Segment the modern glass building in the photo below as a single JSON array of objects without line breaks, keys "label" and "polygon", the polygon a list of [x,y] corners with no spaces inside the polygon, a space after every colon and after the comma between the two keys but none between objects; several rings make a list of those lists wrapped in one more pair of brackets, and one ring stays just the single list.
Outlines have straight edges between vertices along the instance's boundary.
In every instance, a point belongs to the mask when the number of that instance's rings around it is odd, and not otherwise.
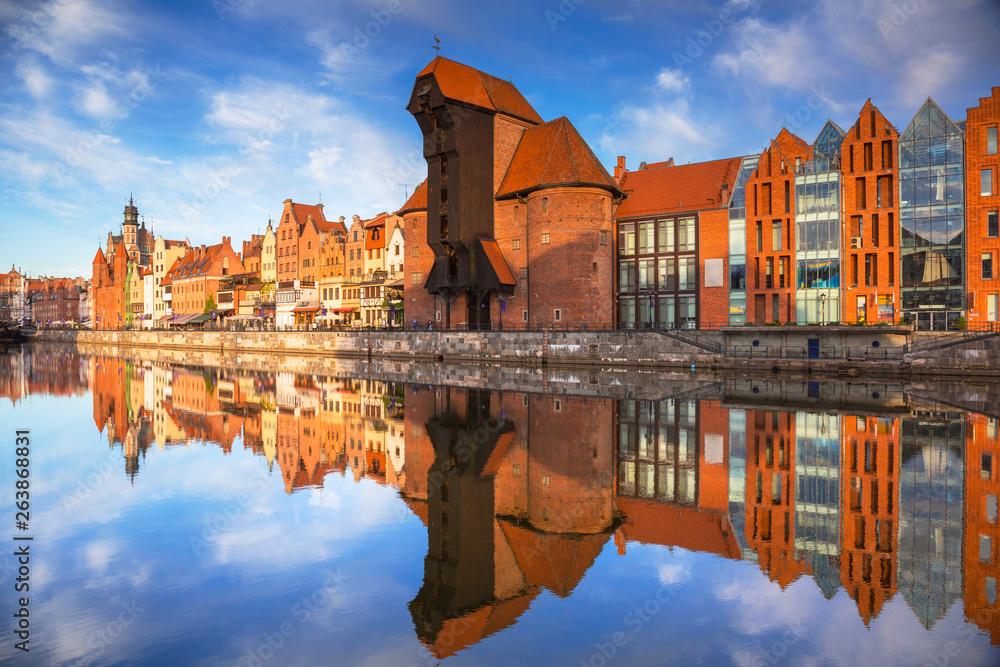
[{"label": "modern glass building", "polygon": [[840,146],[847,133],[836,124],[828,119],[813,145],[813,159],[805,163],[796,163],[795,192],[797,288],[796,293],[796,323],[812,323],[838,321],[840,317],[841,281],[840,276],[841,200]]},{"label": "modern glass building", "polygon": [[916,323],[918,330],[943,330],[955,328],[959,318],[965,316],[964,281],[965,230],[964,223],[964,129],[951,120],[935,102],[928,98],[901,136],[899,142],[899,195],[902,315],[904,320]]},{"label": "modern glass building", "polygon": [[729,207],[729,319],[729,324],[742,324],[746,322],[746,202],[745,183],[757,166],[760,156],[756,155],[743,158],[730,202]]},{"label": "modern glass building", "polygon": [[795,548],[794,557],[797,561],[809,563],[817,584],[829,600],[839,588],[840,522],[841,491],[840,486],[840,418],[835,414],[796,412],[795,444]]}]

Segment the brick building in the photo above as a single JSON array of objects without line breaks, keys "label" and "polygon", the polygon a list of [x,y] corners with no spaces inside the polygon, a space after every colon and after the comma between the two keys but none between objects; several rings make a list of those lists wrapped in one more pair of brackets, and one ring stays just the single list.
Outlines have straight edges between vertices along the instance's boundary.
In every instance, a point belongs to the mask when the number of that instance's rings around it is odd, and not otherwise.
[{"label": "brick building", "polygon": [[756,169],[746,184],[747,321],[757,323],[795,321],[794,259],[795,237],[793,226],[795,218],[794,200],[795,166],[809,161],[812,157],[812,146],[784,128],[761,155]]},{"label": "brick building", "polygon": [[621,175],[621,187],[628,197],[618,206],[615,216],[618,241],[616,295],[619,327],[687,328],[728,322],[728,249],[729,201],[740,168],[741,157],[677,166],[672,161],[641,165],[638,171],[626,171],[624,158],[620,158],[615,175]]},{"label": "brick building", "polygon": [[1000,87],[994,87],[990,97],[980,99],[978,107],[968,108],[965,129],[966,168],[966,278],[968,323],[997,322],[1000,318],[1000,216],[1000,154],[998,150],[998,126],[1000,122]]},{"label": "brick building", "polygon": [[566,117],[545,124],[513,84],[438,56],[418,74],[407,109],[414,115],[424,137],[424,156],[428,163],[426,251],[434,254],[434,261],[422,287],[440,299],[433,319],[448,327],[488,328],[505,326],[572,325],[610,326],[613,322],[612,231],[611,202],[621,197],[621,191]]},{"label": "brick building", "polygon": [[427,230],[427,181],[423,180],[417,187],[404,205],[395,214],[404,219],[404,235],[409,241],[406,246],[407,257],[404,266],[405,317],[407,322],[416,322],[418,327],[432,321],[437,311],[436,297],[423,288],[424,279],[428,276],[433,265],[433,252],[425,242]]},{"label": "brick building", "polygon": [[844,295],[841,321],[852,323],[894,323],[900,302],[900,287],[898,273],[899,250],[898,149],[899,134],[869,99],[860,111],[858,119],[847,133],[840,146],[840,157],[844,182],[843,195],[844,223],[840,241],[843,248]]},{"label": "brick building", "polygon": [[128,254],[124,241],[119,241],[116,252],[108,258],[99,247],[92,264],[91,303],[91,311],[92,326],[97,329],[115,329],[123,327],[130,312],[128,305],[129,299],[128,286]]},{"label": "brick building", "polygon": [[231,237],[223,237],[222,242],[211,246],[198,246],[191,249],[172,267],[169,276],[172,289],[172,308],[174,314],[204,314],[209,299],[215,303],[221,280],[225,277],[245,272],[240,255],[231,248]]},{"label": "brick building", "polygon": [[964,561],[965,584],[964,593],[966,617],[990,635],[993,644],[1000,644],[1000,606],[998,602],[997,585],[998,576],[997,563],[1000,558],[1000,524],[998,520],[998,497],[1000,493],[1000,474],[997,469],[1000,458],[1000,419],[969,413],[967,420],[966,458],[971,469],[966,474],[966,487]]},{"label": "brick building", "polygon": [[30,318],[36,323],[43,326],[64,322],[75,323],[80,321],[80,294],[82,290],[72,279],[65,278],[61,279],[50,278],[41,280],[40,288],[29,295],[31,310]]},{"label": "brick building", "polygon": [[286,199],[278,227],[275,231],[276,268],[276,280],[280,282],[298,280],[317,281],[319,277],[320,252],[323,239],[330,233],[345,233],[343,222],[327,220],[324,215],[322,203],[315,206],[293,203],[291,199]]}]

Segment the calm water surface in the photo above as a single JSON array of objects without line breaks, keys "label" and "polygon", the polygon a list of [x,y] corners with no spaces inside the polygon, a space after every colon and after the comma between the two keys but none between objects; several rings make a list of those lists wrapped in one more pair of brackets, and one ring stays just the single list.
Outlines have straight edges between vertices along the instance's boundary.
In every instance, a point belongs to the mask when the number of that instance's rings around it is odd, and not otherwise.
[{"label": "calm water surface", "polygon": [[[913,397],[902,387],[814,383],[723,381],[683,395],[652,400],[509,392],[146,363],[25,348],[0,357],[0,416],[5,446],[1,485],[8,545],[14,530],[13,430],[28,427],[31,437],[30,654],[15,650],[11,612],[1,615],[0,663],[54,665],[488,665],[839,664],[991,665],[1000,663],[997,500],[1000,447],[996,405],[974,412]],[[7,546],[0,557],[0,584],[6,609],[14,609],[17,564]]]}]

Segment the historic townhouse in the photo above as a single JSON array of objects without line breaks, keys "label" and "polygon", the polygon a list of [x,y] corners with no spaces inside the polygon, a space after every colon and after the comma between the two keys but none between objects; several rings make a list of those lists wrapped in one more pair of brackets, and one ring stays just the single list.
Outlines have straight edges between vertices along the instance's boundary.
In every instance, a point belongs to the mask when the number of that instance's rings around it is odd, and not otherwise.
[{"label": "historic townhouse", "polygon": [[433,319],[446,327],[493,328],[528,325],[613,326],[613,276],[612,203],[622,196],[619,188],[566,117],[545,123],[513,84],[439,56],[418,74],[408,106],[424,135],[424,156],[428,164],[426,239],[413,239],[408,245],[435,257],[422,287],[438,298]]},{"label": "historic townhouse", "polygon": [[899,260],[898,151],[899,134],[869,99],[860,111],[858,119],[847,133],[840,146],[840,159],[843,176],[844,222],[841,238],[844,263],[842,267],[844,295],[841,321],[851,323],[895,323],[900,302]]},{"label": "historic townhouse", "polygon": [[172,317],[170,285],[162,283],[169,270],[177,260],[184,256],[192,246],[188,241],[167,240],[160,236],[155,241],[152,265],[154,290],[153,299],[153,310],[154,320],[166,321]]},{"label": "historic townhouse", "polygon": [[618,207],[615,217],[618,238],[617,305],[619,327],[695,328],[710,323],[718,325],[728,322],[728,246],[729,200],[740,169],[741,157],[679,166],[672,161],[643,165],[636,171],[627,171],[621,157],[615,175],[621,175],[620,185],[627,197]]},{"label": "historic townhouse", "polygon": [[746,236],[748,321],[760,324],[767,322],[794,322],[796,313],[794,279],[795,236],[793,228],[794,216],[795,165],[806,163],[812,158],[812,147],[784,128],[760,156],[756,169],[746,184]]},{"label": "historic townhouse", "polygon": [[318,277],[319,259],[322,238],[329,233],[345,232],[342,221],[330,221],[325,218],[322,203],[315,206],[293,203],[291,199],[286,199],[276,232],[276,278],[278,282],[293,280],[307,280],[314,281]]},{"label": "historic townhouse", "polygon": [[267,228],[263,236],[261,254],[261,280],[265,283],[275,283],[277,279],[276,238],[270,219]]},{"label": "historic townhouse", "polygon": [[29,295],[30,305],[30,319],[38,324],[47,325],[57,323],[75,323],[80,321],[80,294],[83,288],[77,286],[73,280],[68,278],[60,279],[51,278],[40,281],[39,289]]},{"label": "historic townhouse", "polygon": [[25,304],[26,289],[24,276],[12,266],[10,271],[0,275],[0,323],[19,322],[26,317]]},{"label": "historic townhouse", "polygon": [[223,237],[222,242],[211,246],[197,246],[187,252],[170,271],[170,283],[172,287],[172,306],[174,314],[203,314],[210,303],[218,303],[216,298],[221,280],[225,277],[245,272],[240,255],[231,248],[231,237]]},{"label": "historic townhouse", "polygon": [[998,125],[1000,121],[1000,87],[994,87],[990,97],[980,99],[979,106],[968,109],[965,129],[966,169],[966,266],[968,323],[997,322],[1000,318],[1000,231],[1000,154],[998,150]]}]

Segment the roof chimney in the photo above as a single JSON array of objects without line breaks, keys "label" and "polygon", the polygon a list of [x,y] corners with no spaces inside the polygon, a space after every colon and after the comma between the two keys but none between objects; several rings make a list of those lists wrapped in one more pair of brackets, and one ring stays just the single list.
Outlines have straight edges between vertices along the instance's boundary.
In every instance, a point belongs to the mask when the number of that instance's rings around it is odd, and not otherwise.
[{"label": "roof chimney", "polygon": [[620,183],[622,178],[627,171],[626,166],[626,158],[623,156],[618,156],[616,165],[614,168],[614,178],[616,182]]},{"label": "roof chimney", "polygon": [[640,164],[639,169],[640,171],[645,169],[647,164],[644,160]]}]

